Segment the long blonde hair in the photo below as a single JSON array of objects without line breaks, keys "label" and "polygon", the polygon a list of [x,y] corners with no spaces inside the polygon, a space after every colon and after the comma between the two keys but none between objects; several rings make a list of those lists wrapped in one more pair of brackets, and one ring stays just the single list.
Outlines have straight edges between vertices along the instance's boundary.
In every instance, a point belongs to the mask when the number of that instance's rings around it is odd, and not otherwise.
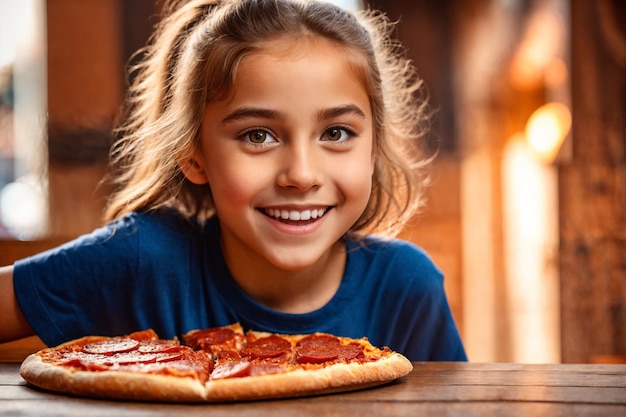
[{"label": "long blonde hair", "polygon": [[178,162],[190,158],[199,144],[199,134],[206,103],[224,98],[229,94],[241,58],[262,48],[265,42],[281,37],[320,36],[329,39],[349,53],[356,53],[365,58],[358,74],[369,94],[374,118],[375,164],[371,197],[366,210],[350,230],[395,234],[422,204],[426,161],[420,151],[424,127],[426,102],[421,95],[420,82],[410,62],[403,55],[399,44],[391,39],[392,24],[383,14],[372,11],[349,12],[326,2],[290,0],[192,0],[187,2],[175,1],[165,7],[165,16],[158,25],[150,42],[142,51],[144,59],[134,69],[134,81],[129,89],[124,116],[118,131],[119,138],[111,151],[110,180],[114,187],[105,215],[106,221],[118,218],[132,211],[150,211],[173,207],[189,218],[207,218],[215,213],[209,185],[196,185],[185,179]]}]

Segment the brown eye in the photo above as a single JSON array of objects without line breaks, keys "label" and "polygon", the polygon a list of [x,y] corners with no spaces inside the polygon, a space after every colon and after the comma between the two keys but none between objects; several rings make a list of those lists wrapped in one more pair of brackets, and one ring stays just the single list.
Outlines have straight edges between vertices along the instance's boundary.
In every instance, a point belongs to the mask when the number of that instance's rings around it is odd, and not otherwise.
[{"label": "brown eye", "polygon": [[325,131],[322,137],[322,140],[332,142],[344,142],[348,140],[355,135],[353,132],[344,128],[334,127],[335,128],[330,128]]},{"label": "brown eye", "polygon": [[342,135],[342,131],[340,129],[332,128],[334,129],[330,129],[326,132],[326,136],[328,140],[333,141],[337,141],[341,139]]},{"label": "brown eye", "polygon": [[271,145],[278,142],[278,141],[273,135],[270,131],[260,128],[254,128],[241,133],[238,139],[244,142],[249,146],[253,146],[262,147]]},{"label": "brown eye", "polygon": [[256,144],[264,143],[267,139],[267,134],[266,132],[257,130],[258,131],[252,131],[248,133],[248,139],[253,143],[258,143]]}]

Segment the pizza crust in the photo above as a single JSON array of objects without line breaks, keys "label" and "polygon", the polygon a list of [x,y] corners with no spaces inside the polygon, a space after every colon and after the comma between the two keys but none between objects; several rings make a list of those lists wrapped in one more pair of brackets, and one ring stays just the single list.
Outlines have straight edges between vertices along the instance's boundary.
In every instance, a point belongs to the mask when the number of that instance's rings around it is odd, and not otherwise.
[{"label": "pizza crust", "polygon": [[20,375],[28,382],[38,387],[52,391],[82,396],[99,398],[154,401],[189,402],[198,402],[205,401],[206,389],[201,382],[192,378],[143,373],[135,373],[120,371],[110,371],[96,372],[76,370],[62,366],[57,366],[43,362],[41,356],[32,354],[25,359],[20,368]]},{"label": "pizza crust", "polygon": [[368,388],[386,383],[406,375],[412,371],[413,365],[402,355],[392,352],[390,355],[374,362],[360,363],[355,362],[335,364],[322,368],[310,370],[300,369],[284,373],[272,374],[254,377],[235,378],[211,381],[206,383],[206,400],[211,402],[281,398],[327,394]]},{"label": "pizza crust", "polygon": [[374,362],[360,363],[334,364],[323,368],[308,370],[300,369],[284,373],[209,381],[205,384],[192,378],[143,373],[134,373],[122,371],[112,371],[96,372],[76,370],[43,362],[41,356],[33,354],[26,358],[20,369],[20,373],[25,380],[38,387],[52,391],[90,397],[114,399],[173,402],[218,402],[280,398],[326,394],[368,388],[386,383],[408,374],[413,368],[411,362],[403,356],[396,353],[392,354]]}]

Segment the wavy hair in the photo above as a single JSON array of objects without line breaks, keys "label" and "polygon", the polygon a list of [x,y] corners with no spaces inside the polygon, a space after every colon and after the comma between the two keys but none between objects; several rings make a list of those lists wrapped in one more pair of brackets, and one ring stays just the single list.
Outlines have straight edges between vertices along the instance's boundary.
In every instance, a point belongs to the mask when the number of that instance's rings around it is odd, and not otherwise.
[{"label": "wavy hair", "polygon": [[113,187],[105,215],[106,220],[113,220],[133,211],[150,211],[173,207],[189,218],[208,218],[215,213],[209,184],[197,186],[186,179],[178,163],[190,158],[199,145],[201,123],[207,102],[227,98],[235,79],[238,65],[245,56],[260,50],[270,41],[286,37],[320,36],[333,42],[350,56],[358,56],[356,71],[369,95],[374,119],[375,163],[370,201],[361,216],[349,231],[395,235],[423,204],[423,190],[427,177],[425,170],[428,160],[421,151],[426,118],[426,103],[420,81],[410,61],[404,57],[402,48],[391,36],[394,26],[383,13],[367,10],[352,13],[326,2],[291,0],[179,0],[166,4],[162,18],[147,46],[140,51],[144,58],[132,70],[134,80],[129,89],[125,107],[117,133],[118,138],[111,150],[109,179]]}]

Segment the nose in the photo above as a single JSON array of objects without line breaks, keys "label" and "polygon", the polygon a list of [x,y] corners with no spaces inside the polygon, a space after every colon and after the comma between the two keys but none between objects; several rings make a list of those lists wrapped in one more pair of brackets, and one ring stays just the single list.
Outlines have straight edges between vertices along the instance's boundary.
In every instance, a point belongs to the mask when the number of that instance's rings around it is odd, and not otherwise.
[{"label": "nose", "polygon": [[277,178],[277,182],[280,187],[286,188],[297,189],[303,191],[323,185],[323,175],[322,171],[323,161],[321,150],[317,149],[309,144],[297,143],[293,143],[284,149],[286,151],[282,157],[282,168]]}]

